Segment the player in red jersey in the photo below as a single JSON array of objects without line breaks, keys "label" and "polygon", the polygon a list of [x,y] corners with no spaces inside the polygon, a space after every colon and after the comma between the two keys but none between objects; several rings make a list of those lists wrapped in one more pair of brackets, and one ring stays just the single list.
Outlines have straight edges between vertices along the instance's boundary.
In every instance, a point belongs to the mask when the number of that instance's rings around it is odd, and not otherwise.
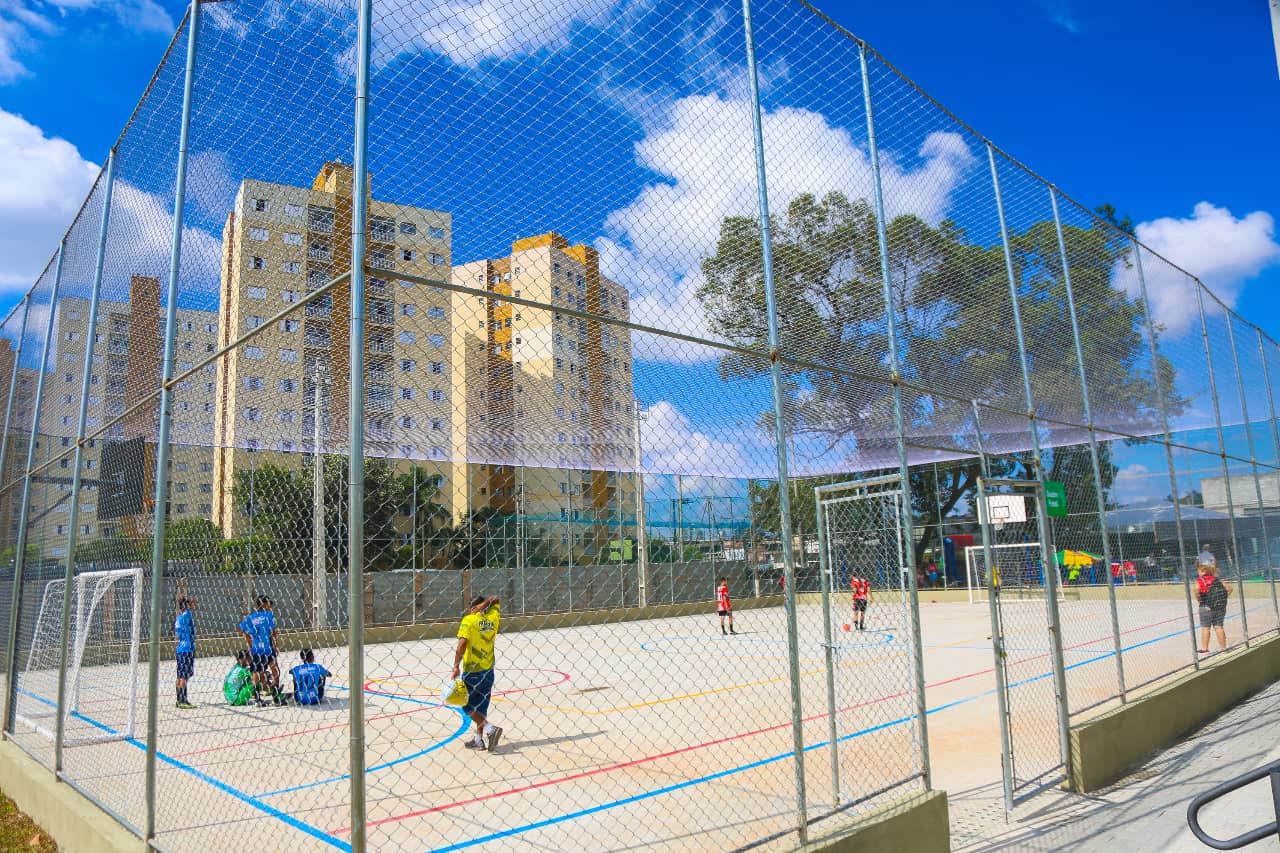
[{"label": "player in red jersey", "polygon": [[858,630],[865,630],[865,624],[866,612],[871,596],[870,584],[868,580],[855,574],[851,580],[851,584],[853,601],[854,621]]},{"label": "player in red jersey", "polygon": [[[720,617],[720,626],[723,634],[735,634],[731,602],[726,578],[720,577],[716,593],[718,613]],[[728,631],[725,630],[725,620],[727,616],[728,622]]]}]

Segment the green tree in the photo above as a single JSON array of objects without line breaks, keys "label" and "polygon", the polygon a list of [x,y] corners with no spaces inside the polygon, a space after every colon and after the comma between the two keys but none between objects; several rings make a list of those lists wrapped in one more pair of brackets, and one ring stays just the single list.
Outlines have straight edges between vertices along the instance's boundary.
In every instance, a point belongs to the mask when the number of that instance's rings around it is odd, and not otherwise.
[{"label": "green tree", "polygon": [[165,559],[197,562],[205,572],[222,571],[224,563],[224,540],[221,529],[209,519],[180,519],[167,521],[165,528]]},{"label": "green tree", "polygon": [[[788,426],[794,435],[820,440],[840,466],[896,470],[895,429],[875,213],[866,202],[831,192],[825,196],[801,195],[772,223],[775,284]],[[974,244],[957,224],[946,219],[934,226],[906,213],[887,224],[890,285],[893,292],[907,431],[917,443],[971,454],[976,448],[971,400],[978,399],[1017,413],[1026,407],[1002,246]],[[1129,263],[1130,242],[1107,225],[1086,228],[1065,224],[1063,229],[1095,416],[1099,422],[1138,435],[1158,427],[1157,376],[1172,411],[1180,411],[1187,401],[1174,392],[1174,368],[1164,359],[1151,366],[1142,305],[1112,283],[1115,268]],[[1092,476],[1082,429],[1053,427],[1049,422],[1085,423],[1057,233],[1052,222],[1040,221],[1010,239],[1034,398],[1044,419],[1039,421],[1045,446],[1065,445],[1045,456],[1046,477]],[[770,370],[761,247],[756,220],[748,217],[725,218],[714,254],[702,262],[704,282],[697,291],[711,330],[754,355],[726,354],[719,363],[722,378],[752,378]],[[948,464],[935,485],[932,470],[912,471],[912,509],[925,522],[950,513],[974,491],[980,467],[975,460]],[[1031,444],[1028,422],[986,410],[982,426],[990,456],[992,476],[1026,476],[1034,467],[1024,451]],[[776,533],[777,485],[762,484],[752,510],[759,529]],[[798,531],[813,530],[812,482],[806,482],[792,509]],[[1102,469],[1103,489],[1109,491],[1115,470],[1107,455]],[[917,551],[930,547],[937,528],[926,528]]]}]

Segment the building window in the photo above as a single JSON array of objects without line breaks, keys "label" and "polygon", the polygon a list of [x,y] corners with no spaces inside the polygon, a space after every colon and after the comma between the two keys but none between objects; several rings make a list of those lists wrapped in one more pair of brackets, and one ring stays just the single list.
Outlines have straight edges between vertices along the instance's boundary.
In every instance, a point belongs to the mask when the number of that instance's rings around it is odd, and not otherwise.
[{"label": "building window", "polygon": [[269,232],[267,229],[259,227],[253,227],[249,229],[249,239],[253,241],[267,241],[269,238]]},{"label": "building window", "polygon": [[299,320],[295,319],[286,319],[281,321],[280,326],[282,331],[289,333],[297,332],[299,328]]},{"label": "building window", "polygon": [[254,407],[249,407],[244,410],[244,416],[246,421],[255,423],[261,421],[261,409]]},{"label": "building window", "polygon": [[246,288],[248,298],[258,300],[265,299],[267,295],[267,291],[265,287],[257,286],[250,286]]},{"label": "building window", "polygon": [[277,422],[291,424],[296,422],[297,418],[297,414],[296,410],[286,409],[278,410]]},{"label": "building window", "polygon": [[429,253],[428,258],[428,262],[432,265],[442,265],[446,263],[445,257],[438,253]]},{"label": "building window", "polygon": [[374,250],[368,250],[368,261],[370,266],[376,269],[389,270],[394,270],[394,263],[386,251]]},{"label": "building window", "polygon": [[283,236],[283,242],[287,245],[299,246],[302,245],[302,234],[299,232],[285,232]]},{"label": "building window", "polygon": [[260,198],[255,198],[252,202],[252,207],[255,212],[267,212],[269,209],[269,200]]},{"label": "building window", "polygon": [[412,359],[401,359],[400,366],[401,371],[407,373],[413,373],[416,369],[416,362]]},{"label": "building window", "polygon": [[430,450],[430,456],[434,459],[441,459],[445,458],[445,449],[441,446],[432,446]]},{"label": "building window", "polygon": [[401,311],[400,312],[402,316],[408,317],[412,317],[416,315],[416,305],[411,303],[402,303],[400,306]]},{"label": "building window", "polygon": [[294,363],[298,362],[298,353],[296,349],[281,348],[279,356],[281,362],[290,363]]},{"label": "building window", "polygon": [[431,226],[428,230],[428,235],[430,239],[441,240],[445,239],[445,228],[438,226]]},{"label": "building window", "polygon": [[394,219],[386,217],[374,216],[369,217],[369,233],[370,239],[382,242],[393,242],[395,238],[396,225]]},{"label": "building window", "polygon": [[307,225],[308,229],[319,232],[332,232],[334,227],[334,209],[308,206],[307,211]]},{"label": "building window", "polygon": [[444,307],[432,306],[427,309],[427,316],[433,319],[444,319],[446,315]]},{"label": "building window", "polygon": [[403,331],[397,335],[397,339],[400,343],[410,345],[416,343],[416,336],[413,332]]},{"label": "building window", "polygon": [[246,346],[244,352],[245,358],[252,360],[260,360],[263,358],[264,352],[261,347],[253,346]]},{"label": "building window", "polygon": [[284,206],[285,215],[292,217],[300,216],[302,212],[302,206],[299,204],[294,204],[286,203]]},{"label": "building window", "polygon": [[429,344],[433,347],[443,347],[445,342],[444,336],[440,334],[431,334],[427,336]]},{"label": "building window", "polygon": [[430,364],[430,372],[433,374],[443,374],[444,370],[444,366],[443,362],[433,361]]},{"label": "building window", "polygon": [[279,390],[283,393],[293,393],[297,391],[297,380],[290,378],[288,379],[281,379],[279,383]]},{"label": "building window", "polygon": [[257,376],[246,376],[244,382],[246,390],[263,390],[264,386],[264,381],[263,377]]},{"label": "building window", "polygon": [[245,320],[245,324],[248,329],[256,329],[263,323],[263,317],[259,315],[248,315]]},{"label": "building window", "polygon": [[414,389],[410,387],[401,387],[399,390],[399,399],[404,400],[414,400]]},{"label": "building window", "polygon": [[430,400],[433,402],[444,402],[445,398],[444,390],[439,389],[432,389],[429,393]]},{"label": "building window", "polygon": [[411,262],[415,260],[415,254],[414,250],[410,249],[402,249],[401,252],[401,257],[403,261]]},{"label": "building window", "polygon": [[299,301],[301,297],[300,291],[294,290],[284,290],[281,295],[282,301],[287,304],[291,303],[295,303]]},{"label": "building window", "polygon": [[250,269],[257,270],[266,270],[268,267],[266,259],[259,256],[252,256],[250,259]]},{"label": "building window", "polygon": [[415,425],[414,419],[410,416],[402,416],[399,421],[400,427],[401,429],[410,430],[414,429]]},{"label": "building window", "polygon": [[399,223],[400,234],[413,235],[417,233],[417,228],[415,223],[404,221]]},{"label": "building window", "polygon": [[443,419],[434,418],[430,420],[430,426],[431,430],[436,431],[444,430]]},{"label": "building window", "polygon": [[281,264],[281,271],[287,274],[297,274],[301,272],[301,263],[298,261],[286,261]]}]

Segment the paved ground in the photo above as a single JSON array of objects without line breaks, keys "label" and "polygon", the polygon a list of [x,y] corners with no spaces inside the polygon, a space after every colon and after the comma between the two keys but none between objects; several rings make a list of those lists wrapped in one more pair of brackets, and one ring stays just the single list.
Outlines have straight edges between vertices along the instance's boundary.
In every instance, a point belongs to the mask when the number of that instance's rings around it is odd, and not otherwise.
[{"label": "paved ground", "polygon": [[[1176,746],[1154,756],[1116,786],[1085,796],[1056,791],[1042,793],[1014,811],[1009,824],[1000,819],[977,831],[980,815],[998,816],[998,785],[950,793],[960,813],[969,817],[952,841],[955,850],[1084,851],[1201,851],[1208,850],[1188,831],[1185,812],[1191,798],[1212,786],[1280,758],[1280,687],[1277,683],[1192,734]],[[1274,820],[1266,781],[1239,791],[1205,808],[1201,813],[1203,828],[1219,839],[1232,837]],[[1280,843],[1273,838],[1248,847],[1248,851],[1280,850]]]}]

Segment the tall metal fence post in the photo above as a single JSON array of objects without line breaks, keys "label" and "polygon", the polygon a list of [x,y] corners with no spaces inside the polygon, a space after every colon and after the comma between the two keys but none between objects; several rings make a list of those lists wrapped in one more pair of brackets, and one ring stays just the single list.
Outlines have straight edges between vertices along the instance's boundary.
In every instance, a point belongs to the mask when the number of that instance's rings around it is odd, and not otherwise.
[{"label": "tall metal fence post", "polygon": [[1001,614],[998,600],[999,588],[991,581],[995,576],[995,564],[987,506],[986,483],[990,476],[982,435],[980,410],[977,401],[971,401],[971,405],[980,469],[977,493],[977,514],[979,520],[984,562],[987,569],[987,592],[994,662],[993,667],[996,685],[997,711],[1001,745],[1002,789],[1006,809],[1013,808],[1013,769],[1005,659]]},{"label": "tall metal fence post", "polygon": [[[1275,585],[1269,581],[1272,574],[1272,556],[1257,460],[1253,439],[1244,382],[1245,378],[1241,371],[1240,362],[1230,313],[1227,317],[1228,336],[1232,351],[1233,362],[1239,390],[1246,438],[1257,503],[1259,523],[1261,528],[1265,563],[1274,610],[1280,614],[1280,604],[1277,600]],[[1276,628],[1280,628],[1279,621]]]},{"label": "tall metal fence post", "polygon": [[363,593],[364,475],[364,439],[365,259],[368,228],[368,111],[372,18],[372,0],[360,0],[358,8],[354,125],[351,297],[349,358],[350,366],[348,411],[350,440],[348,530],[349,606],[350,739],[351,847],[354,852],[366,850],[366,812],[364,706],[364,597]]},{"label": "tall metal fence post", "polygon": [[12,414],[18,381],[19,370],[30,311],[30,292],[23,298],[17,307],[23,311],[14,354],[14,368],[11,374],[3,427],[3,433],[0,433],[0,489],[8,489],[12,484],[4,479],[7,473],[8,447]]},{"label": "tall metal fence post", "polygon": [[791,697],[793,748],[797,804],[797,831],[800,844],[806,845],[808,838],[804,756],[803,719],[798,651],[796,600],[797,574],[792,538],[792,521],[788,479],[787,437],[776,295],[773,266],[768,190],[759,85],[750,0],[743,0],[744,33],[751,102],[751,112],[758,198],[763,272],[767,316],[774,433],[779,481],[780,530],[785,582],[784,601],[788,649],[788,670]]},{"label": "tall metal fence post", "polygon": [[[1106,525],[1106,503],[1101,481],[1101,469],[1096,434],[1096,428],[1092,412],[1077,307],[1075,302],[1068,255],[1058,206],[1056,189],[1052,184],[1048,187],[1061,263],[1082,395],[1083,412],[1088,429],[1090,456],[1099,522],[1101,527],[1104,563],[1108,570],[1112,564],[1109,541]],[[1122,702],[1126,701],[1126,687],[1122,653],[1123,649],[1114,583],[1107,582],[1107,586],[1115,656],[1119,695]]]},{"label": "tall metal fence post", "polygon": [[1232,553],[1227,554],[1228,561],[1234,565],[1240,601],[1240,611],[1243,637],[1246,647],[1250,644],[1243,581],[1243,574],[1239,560],[1240,554],[1235,522],[1234,503],[1231,492],[1230,473],[1227,457],[1223,424],[1207,324],[1207,316],[1204,305],[1202,284],[1196,279],[1195,289],[1207,367],[1210,392],[1212,400],[1219,447],[1219,457],[1223,478],[1231,538]]},{"label": "tall metal fence post", "polygon": [[923,658],[911,500],[910,474],[905,424],[906,418],[902,396],[902,375],[896,335],[895,307],[893,301],[885,209],[873,110],[872,92],[865,44],[859,41],[859,56],[873,185],[883,304],[886,318],[888,351],[893,390],[895,427],[899,475],[904,496],[901,508],[906,578],[910,599],[908,610],[910,616],[916,719],[916,734],[919,744],[922,776],[926,789],[931,788],[931,767],[928,738],[927,705],[925,691]]},{"label": "tall metal fence post", "polygon": [[[1055,551],[1051,542],[1042,493],[1037,498],[1037,520],[1047,587],[1046,596],[1052,641],[1051,648],[1055,690],[1058,706],[1060,752],[1069,779],[1071,768],[1071,755],[1069,737],[1069,705],[1062,646],[1062,625],[1058,605],[1059,578]],[[1003,203],[996,158],[993,146],[988,142],[987,149],[1012,309],[1019,360],[1023,383],[1035,477],[1042,484],[1044,479],[1042,458],[1029,363],[1018,297],[1018,289]]]},{"label": "tall metal fence post", "polygon": [[[15,730],[18,667],[17,662],[17,649],[23,578],[26,565],[27,532],[31,495],[31,477],[35,462],[45,381],[47,376],[66,242],[65,236],[58,247],[54,279],[45,331],[32,414],[31,426],[19,513],[13,580],[13,588],[7,652],[8,670],[4,716],[4,730],[10,732]],[[15,361],[15,375],[19,368]]]},{"label": "tall metal fence post", "polygon": [[188,40],[174,197],[173,229],[167,287],[165,297],[167,301],[164,339],[154,493],[154,517],[151,563],[151,590],[148,657],[148,707],[146,741],[144,842],[150,844],[155,836],[156,798],[156,765],[158,749],[158,700],[161,609],[163,588],[165,537],[168,512],[169,460],[172,405],[172,380],[174,368],[178,286],[180,273],[190,132],[200,19],[200,0],[191,0],[188,16]]},{"label": "tall metal fence post", "polygon": [[647,543],[647,528],[645,506],[645,491],[641,436],[641,429],[643,418],[640,399],[634,398],[635,414],[633,426],[635,430],[634,443],[634,457],[636,484],[634,493],[637,531],[636,538],[637,545],[638,597],[638,606],[643,608],[648,606],[649,589],[649,559]]},{"label": "tall metal fence post", "polygon": [[85,348],[70,498],[71,503],[68,516],[68,535],[61,619],[54,752],[54,776],[61,775],[65,724],[66,676],[70,615],[79,519],[79,498],[82,482],[82,473],[89,398],[93,368],[93,352],[96,339],[101,287],[116,165],[115,151],[111,150],[107,160],[99,234],[85,337]]},{"label": "tall metal fence post", "polygon": [[828,736],[831,767],[832,797],[833,809],[840,806],[840,773],[835,684],[835,646],[833,637],[831,616],[832,568],[826,532],[826,515],[823,499],[823,487],[814,487],[816,530],[819,554],[819,568],[822,603],[824,660],[826,671],[826,687]]},{"label": "tall metal fence post", "polygon": [[[1276,466],[1280,466],[1280,426],[1277,422],[1277,416],[1273,392],[1272,391],[1267,360],[1265,339],[1261,329],[1256,329],[1260,356],[1264,380],[1267,390],[1268,410],[1275,456]],[[1277,598],[1277,584],[1276,571],[1274,565],[1269,565],[1267,572],[1272,591],[1273,603]],[[1280,603],[1276,603],[1277,617],[1277,630],[1280,631]],[[1265,507],[1259,511],[1265,515]]]},{"label": "tall metal fence post", "polygon": [[1155,383],[1164,439],[1167,467],[1169,475],[1176,533],[1178,540],[1179,566],[1178,571],[1183,580],[1193,667],[1199,670],[1200,664],[1196,635],[1190,578],[1191,567],[1187,558],[1175,463],[1172,446],[1172,436],[1169,425],[1167,400],[1163,383],[1160,358],[1156,341],[1156,335],[1141,257],[1142,248],[1136,239],[1131,237],[1130,242],[1139,285],[1139,291],[1147,334],[1153,379]]}]

